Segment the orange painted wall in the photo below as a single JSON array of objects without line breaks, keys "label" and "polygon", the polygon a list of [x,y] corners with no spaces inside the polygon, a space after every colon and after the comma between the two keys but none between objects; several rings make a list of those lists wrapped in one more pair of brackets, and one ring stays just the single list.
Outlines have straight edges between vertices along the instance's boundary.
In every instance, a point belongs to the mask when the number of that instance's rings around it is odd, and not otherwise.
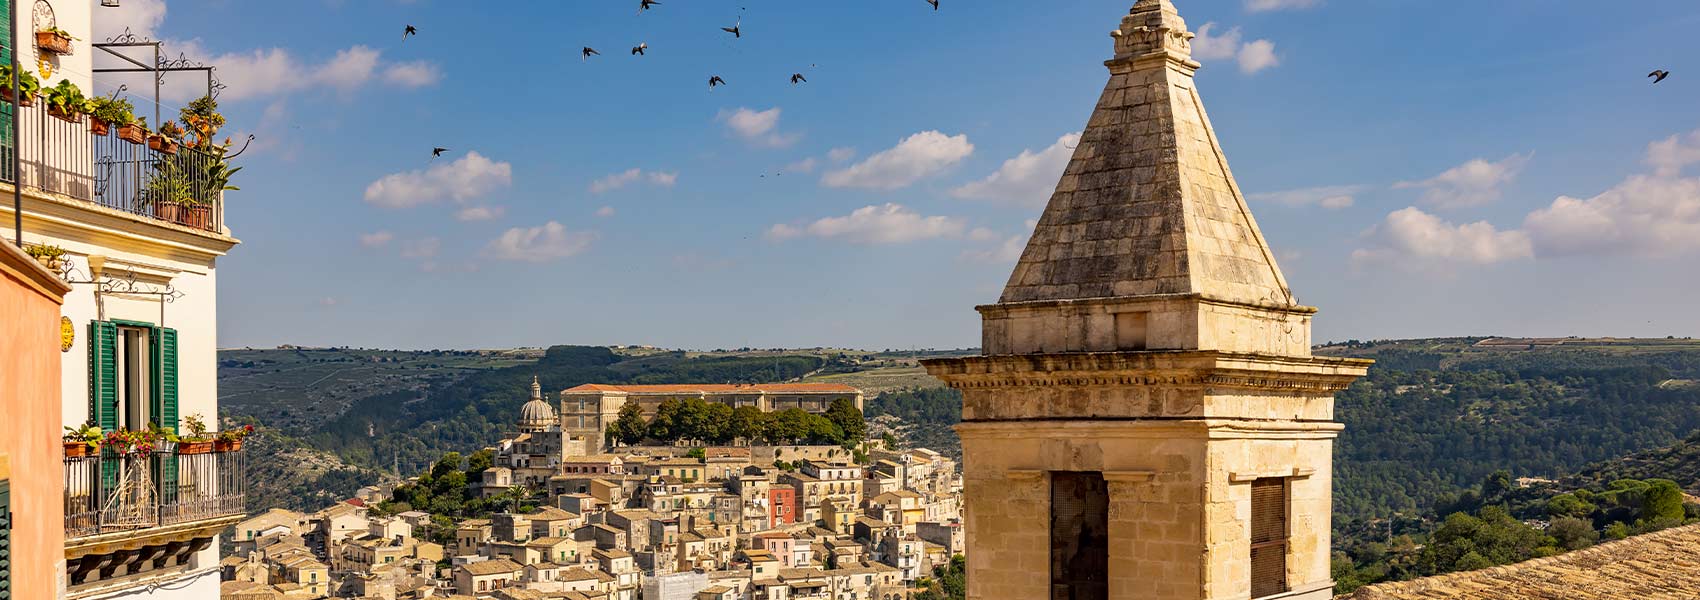
[{"label": "orange painted wall", "polygon": [[12,558],[12,598],[49,599],[60,596],[59,572],[64,555],[62,416],[60,382],[60,300],[45,294],[18,276],[18,263],[8,256],[0,259],[13,269],[0,268],[0,375],[0,464],[0,477],[10,478],[13,525],[11,536]]}]

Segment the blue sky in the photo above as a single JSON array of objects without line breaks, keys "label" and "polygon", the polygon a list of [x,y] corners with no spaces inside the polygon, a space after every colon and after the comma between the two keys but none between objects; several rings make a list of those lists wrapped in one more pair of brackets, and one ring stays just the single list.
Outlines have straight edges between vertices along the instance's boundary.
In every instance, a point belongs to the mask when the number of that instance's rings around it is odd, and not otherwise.
[{"label": "blue sky", "polygon": [[[994,301],[1067,156],[1065,135],[1080,131],[1106,79],[1109,35],[1133,0],[947,0],[936,14],[921,0],[841,2],[673,0],[637,16],[636,1],[476,2],[123,0],[124,8],[96,13],[102,30],[129,25],[220,66],[229,131],[259,135],[227,204],[227,221],[244,243],[220,262],[222,346],[303,344],[456,349],[570,343],[640,343],[697,348],[753,346],[960,347],[978,344],[976,305]],[[1316,340],[1461,335],[1700,335],[1700,265],[1700,93],[1700,5],[1684,0],[1637,0],[1630,9],[1577,1],[1184,0],[1176,4],[1196,33],[1200,89],[1238,180],[1300,301],[1320,307]],[[1643,76],[1656,67],[1675,73],[1654,87]],[[742,17],[743,40],[719,31]],[[421,34],[402,43],[399,30],[411,22]],[[648,57],[628,56],[636,43],[649,43]],[[580,60],[586,44],[604,55]],[[729,82],[711,93],[710,74]],[[433,145],[452,151],[431,161]]]}]

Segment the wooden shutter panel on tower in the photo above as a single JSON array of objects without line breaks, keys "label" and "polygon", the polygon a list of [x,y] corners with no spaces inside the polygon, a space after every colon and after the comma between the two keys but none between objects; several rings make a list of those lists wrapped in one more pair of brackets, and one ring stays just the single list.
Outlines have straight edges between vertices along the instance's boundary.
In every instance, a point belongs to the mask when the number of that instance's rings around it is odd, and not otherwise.
[{"label": "wooden shutter panel on tower", "polygon": [[1251,597],[1256,598],[1277,594],[1288,591],[1286,568],[1288,545],[1288,509],[1286,480],[1282,478],[1261,478],[1253,481],[1251,503]]},{"label": "wooden shutter panel on tower", "polygon": [[[178,371],[177,332],[173,329],[154,326],[151,330],[152,348],[150,353],[154,361],[152,393],[155,402],[152,412],[155,416],[155,424],[175,430],[179,426]],[[178,465],[176,456],[161,456],[158,463],[157,479],[168,500],[176,497],[178,484]]]}]

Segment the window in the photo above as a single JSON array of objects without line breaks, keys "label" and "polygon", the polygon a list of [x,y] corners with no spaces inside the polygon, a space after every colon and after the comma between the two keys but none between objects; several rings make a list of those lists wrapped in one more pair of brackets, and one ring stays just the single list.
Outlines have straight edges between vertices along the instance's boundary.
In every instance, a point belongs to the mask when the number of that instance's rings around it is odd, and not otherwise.
[{"label": "window", "polygon": [[1288,497],[1287,482],[1285,478],[1260,478],[1252,481],[1250,562],[1251,566],[1251,597],[1256,598],[1287,592],[1286,563],[1288,547]]},{"label": "window", "polygon": [[1100,472],[1052,472],[1051,477],[1051,513],[1050,524],[1052,597],[1074,600],[1108,600],[1106,571],[1108,566],[1108,495],[1106,481]]}]

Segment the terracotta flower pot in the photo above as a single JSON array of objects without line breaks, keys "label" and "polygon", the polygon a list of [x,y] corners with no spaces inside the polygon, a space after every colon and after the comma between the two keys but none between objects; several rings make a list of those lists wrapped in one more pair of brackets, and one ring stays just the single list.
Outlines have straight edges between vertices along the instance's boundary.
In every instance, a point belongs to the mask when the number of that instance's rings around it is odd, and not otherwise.
[{"label": "terracotta flower pot", "polygon": [[242,450],[243,440],[217,440],[215,443],[215,451],[220,452],[233,452]]},{"label": "terracotta flower pot", "polygon": [[72,40],[69,36],[65,36],[54,32],[46,31],[40,31],[36,33],[37,47],[48,52],[61,55],[69,55],[73,53]]},{"label": "terracotta flower pot", "polygon": [[77,113],[63,111],[56,107],[50,107],[48,111],[49,115],[64,121],[72,123],[77,123],[81,121],[82,115]]},{"label": "terracotta flower pot", "polygon": [[63,442],[65,457],[72,458],[90,456],[90,448],[86,443],[80,442]]},{"label": "terracotta flower pot", "polygon": [[122,126],[118,128],[118,137],[133,144],[142,144],[146,142],[147,134],[140,126],[132,124]]},{"label": "terracotta flower pot", "polygon": [[109,134],[111,130],[110,124],[98,118],[91,115],[89,118],[89,126],[92,135],[99,136],[105,136]]},{"label": "terracotta flower pot", "polygon": [[[7,88],[0,88],[0,97],[9,102],[14,100],[13,94],[11,90]],[[30,94],[25,97],[18,103],[22,106],[26,107],[33,106],[35,98],[35,94]]]},{"label": "terracotta flower pot", "polygon": [[192,205],[184,204],[180,213],[181,218],[178,222],[186,226],[201,229],[210,229],[211,223],[211,207],[202,205]]},{"label": "terracotta flower pot", "polygon": [[178,150],[178,142],[160,135],[156,134],[146,138],[149,148],[161,153],[169,155],[175,155]]},{"label": "terracotta flower pot", "polygon": [[154,216],[158,219],[170,222],[178,222],[183,208],[182,203],[167,201],[154,201],[153,206]]},{"label": "terracotta flower pot", "polygon": [[177,443],[176,454],[181,455],[191,455],[208,454],[213,451],[214,443],[211,441],[185,441],[181,440]]}]

